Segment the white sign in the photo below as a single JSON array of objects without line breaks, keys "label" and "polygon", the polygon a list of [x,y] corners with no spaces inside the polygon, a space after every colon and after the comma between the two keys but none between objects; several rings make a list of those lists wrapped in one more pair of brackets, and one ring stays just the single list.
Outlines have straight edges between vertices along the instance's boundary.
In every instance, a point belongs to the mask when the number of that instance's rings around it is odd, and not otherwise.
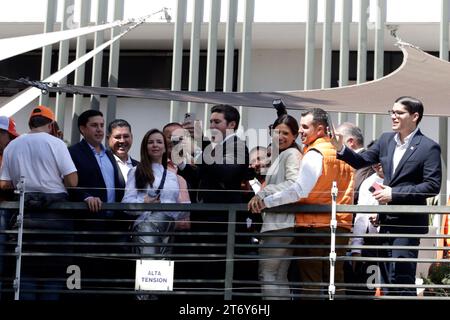
[{"label": "white sign", "polygon": [[135,289],[138,290],[161,291],[173,291],[174,265],[174,261],[162,260],[136,260],[136,268]]}]

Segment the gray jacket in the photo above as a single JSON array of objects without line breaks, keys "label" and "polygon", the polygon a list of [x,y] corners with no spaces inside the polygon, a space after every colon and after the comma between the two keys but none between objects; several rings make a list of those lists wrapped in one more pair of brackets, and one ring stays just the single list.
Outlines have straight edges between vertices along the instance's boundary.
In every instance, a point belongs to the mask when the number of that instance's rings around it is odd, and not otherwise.
[{"label": "gray jacket", "polygon": [[[287,188],[295,182],[297,178],[302,155],[296,148],[288,148],[277,157],[268,170],[266,178],[266,185],[257,195],[262,199],[265,197]],[[263,224],[260,232],[271,231],[294,227],[295,223],[295,213],[274,213],[262,212]]]}]

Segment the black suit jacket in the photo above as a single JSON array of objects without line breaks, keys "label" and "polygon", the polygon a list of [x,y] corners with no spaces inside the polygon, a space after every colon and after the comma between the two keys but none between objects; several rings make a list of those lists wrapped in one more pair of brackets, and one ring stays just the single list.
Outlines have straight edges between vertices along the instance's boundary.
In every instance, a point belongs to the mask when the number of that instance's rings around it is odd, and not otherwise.
[{"label": "black suit jacket", "polygon": [[[338,159],[344,160],[353,167],[357,169],[381,162],[385,177],[384,184],[392,188],[392,200],[389,204],[396,205],[426,205],[426,198],[434,196],[439,193],[442,179],[441,158],[441,152],[440,147],[437,143],[423,135],[419,129],[412,139],[407,150],[401,159],[396,169],[395,173],[393,173],[393,157],[396,145],[394,138],[396,133],[384,133],[377,142],[373,145],[364,153],[358,154],[346,147],[342,156],[338,154]],[[409,225],[416,226],[419,228],[396,228],[395,232],[414,233],[426,233],[428,224],[428,215],[420,214],[393,214],[391,215],[380,215],[380,220],[382,224],[389,225]],[[390,227],[384,227],[385,230]]]},{"label": "black suit jacket", "polygon": [[[73,161],[77,169],[78,177],[78,188],[71,192],[71,197],[76,201],[84,201],[88,196],[99,197],[103,202],[107,201],[106,185],[103,178],[100,168],[94,155],[87,142],[83,138],[83,140],[69,147],[69,151]],[[116,191],[116,202],[120,202],[123,196],[123,189],[125,185],[121,185],[119,181],[119,174],[120,170],[118,170],[115,159],[110,151],[106,149],[106,153],[114,168],[114,179]]]},{"label": "black suit jacket", "polygon": [[[243,194],[241,188],[241,182],[252,178],[249,168],[249,154],[248,149],[244,141],[240,140],[237,136],[233,136],[221,144],[216,145],[213,150],[211,143],[205,143],[203,147],[202,162],[195,166],[187,165],[180,173],[190,184],[197,184],[197,188],[201,190],[197,194],[197,198],[198,202],[209,203],[243,203]],[[216,220],[220,217],[211,217],[216,215],[212,213],[209,220]]]}]

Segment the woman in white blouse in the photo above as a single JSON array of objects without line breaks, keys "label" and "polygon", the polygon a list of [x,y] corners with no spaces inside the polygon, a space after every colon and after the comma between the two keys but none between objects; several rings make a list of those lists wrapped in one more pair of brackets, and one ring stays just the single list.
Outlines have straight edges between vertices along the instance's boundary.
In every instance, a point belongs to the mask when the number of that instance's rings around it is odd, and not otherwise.
[{"label": "woman in white blouse", "polygon": [[[185,188],[180,188],[180,186],[186,185],[181,178],[171,171],[167,169],[167,143],[162,132],[157,129],[152,129],[145,134],[141,144],[140,155],[141,156],[140,163],[129,171],[123,203],[190,203],[189,196]],[[164,234],[175,229],[185,229],[189,228],[189,211],[145,211],[143,212],[134,212],[139,214],[133,225],[133,232],[150,232],[161,233],[161,235],[138,235],[133,237],[133,241],[140,244],[145,244],[145,246],[139,246],[135,248],[137,253],[148,255],[159,254],[166,255],[171,252],[171,248],[166,246],[151,246],[151,244],[158,243],[169,243],[170,237]]]},{"label": "woman in white blouse", "polygon": [[[286,115],[282,115],[274,122],[273,126],[274,130],[272,134],[272,154],[271,165],[267,172],[264,188],[255,195],[250,201],[248,205],[250,211],[252,207],[252,203],[272,194],[285,189],[297,180],[302,155],[295,141],[298,135],[299,126],[296,120],[292,116]],[[290,263],[290,258],[293,254],[293,248],[260,248],[259,253],[262,256],[270,256],[270,258],[262,258],[259,262],[259,280],[267,282],[283,282],[287,284],[266,284],[262,285],[262,291],[266,299],[289,299],[290,290],[287,276]],[[261,232],[266,234],[262,239],[262,244],[283,246],[293,244],[294,237],[277,236],[277,233],[294,232],[295,218],[295,213],[276,213],[262,212],[263,222]]]}]

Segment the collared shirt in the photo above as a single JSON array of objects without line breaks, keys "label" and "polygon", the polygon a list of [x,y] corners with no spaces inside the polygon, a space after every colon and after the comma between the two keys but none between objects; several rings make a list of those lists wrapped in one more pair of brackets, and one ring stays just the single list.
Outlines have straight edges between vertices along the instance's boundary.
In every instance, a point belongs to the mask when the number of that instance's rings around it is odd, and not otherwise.
[{"label": "collared shirt", "polygon": [[265,204],[268,208],[290,203],[298,201],[301,198],[306,198],[314,187],[322,173],[323,159],[323,155],[317,151],[311,150],[305,154],[300,165],[298,176],[296,181],[288,188],[282,191],[276,193],[263,199]]},{"label": "collared shirt", "polygon": [[119,157],[114,154],[113,155],[124,178],[125,183],[127,182],[127,178],[129,170],[134,167],[132,163],[131,158],[129,155],[126,161],[122,161]]},{"label": "collared shirt", "polygon": [[[378,201],[374,198],[372,192],[369,191],[369,189],[372,185],[375,182],[379,184],[383,184],[383,179],[376,172],[363,181],[359,190],[358,205],[379,205]],[[367,233],[379,233],[379,227],[375,227],[370,221],[369,218],[372,214],[362,213],[357,213],[355,217],[353,229],[352,233],[355,235],[363,235]],[[353,237],[349,239],[352,246],[359,246],[364,245],[364,238],[360,237]],[[351,249],[352,253],[361,253],[361,249]]]},{"label": "collared shirt", "polygon": [[107,155],[105,147],[101,143],[101,151],[97,152],[93,146],[88,143],[89,146],[94,154],[101,171],[107,190],[107,203],[115,202],[115,191],[114,170],[113,165]]},{"label": "collared shirt", "polygon": [[396,145],[393,157],[393,170],[392,174],[394,174],[397,167],[399,163],[409,146],[413,136],[417,133],[418,129],[418,127],[406,137],[404,138],[404,142],[402,143],[400,139],[400,134],[398,133],[394,136],[394,140],[396,143]]}]

